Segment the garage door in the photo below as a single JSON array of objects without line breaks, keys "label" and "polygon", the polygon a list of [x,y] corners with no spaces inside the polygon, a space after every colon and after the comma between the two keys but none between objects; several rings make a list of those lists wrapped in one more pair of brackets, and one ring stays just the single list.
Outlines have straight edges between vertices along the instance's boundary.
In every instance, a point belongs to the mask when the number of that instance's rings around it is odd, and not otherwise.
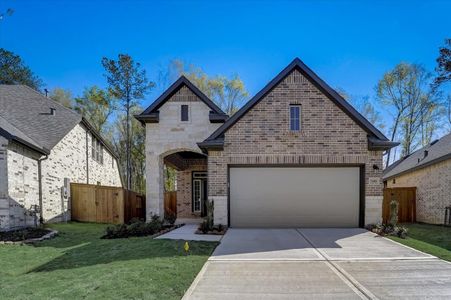
[{"label": "garage door", "polygon": [[359,227],[359,219],[360,168],[356,167],[322,168],[263,168],[259,167],[249,168],[234,167],[230,169],[230,227],[237,227]]}]

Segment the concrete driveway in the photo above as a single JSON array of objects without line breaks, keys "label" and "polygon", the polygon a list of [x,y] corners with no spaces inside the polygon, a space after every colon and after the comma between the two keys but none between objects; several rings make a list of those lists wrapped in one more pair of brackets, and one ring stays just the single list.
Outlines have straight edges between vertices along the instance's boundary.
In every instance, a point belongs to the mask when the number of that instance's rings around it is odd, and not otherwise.
[{"label": "concrete driveway", "polygon": [[451,264],[424,253],[404,246],[362,229],[230,229],[226,234],[185,295],[183,299],[406,299],[451,299]]}]

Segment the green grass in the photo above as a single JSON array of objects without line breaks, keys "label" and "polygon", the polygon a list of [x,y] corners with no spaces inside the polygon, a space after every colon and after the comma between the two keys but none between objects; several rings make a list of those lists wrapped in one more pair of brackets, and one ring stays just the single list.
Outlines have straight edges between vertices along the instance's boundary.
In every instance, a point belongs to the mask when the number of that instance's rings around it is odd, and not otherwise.
[{"label": "green grass", "polygon": [[190,242],[190,254],[186,256],[183,249],[184,241],[160,240],[153,240],[147,237],[107,240],[99,239],[107,225],[80,223],[50,225],[60,233],[59,237],[33,245],[0,245],[0,299],[79,299],[83,298],[94,299],[180,299],[218,243]]},{"label": "green grass", "polygon": [[397,237],[388,237],[394,240],[408,246],[433,255],[448,261],[451,261],[451,227],[446,227],[437,225],[419,224],[402,224],[408,228],[408,236],[405,240]]}]

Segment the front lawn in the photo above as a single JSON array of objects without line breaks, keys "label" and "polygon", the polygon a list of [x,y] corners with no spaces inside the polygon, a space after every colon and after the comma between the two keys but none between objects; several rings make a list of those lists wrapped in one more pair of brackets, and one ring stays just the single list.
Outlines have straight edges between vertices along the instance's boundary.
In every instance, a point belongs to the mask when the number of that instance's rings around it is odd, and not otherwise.
[{"label": "front lawn", "polygon": [[60,232],[58,237],[34,245],[0,245],[0,299],[79,299],[83,298],[110,299],[180,299],[195,277],[217,244],[208,242],[190,242],[190,255],[184,255],[183,241],[153,240],[148,237],[109,240],[100,239],[106,226],[101,224],[70,223],[50,225]]},{"label": "front lawn", "polygon": [[437,225],[419,224],[402,224],[408,228],[408,237],[405,239],[390,236],[389,238],[408,246],[433,255],[448,261],[451,261],[451,227],[446,227]]}]

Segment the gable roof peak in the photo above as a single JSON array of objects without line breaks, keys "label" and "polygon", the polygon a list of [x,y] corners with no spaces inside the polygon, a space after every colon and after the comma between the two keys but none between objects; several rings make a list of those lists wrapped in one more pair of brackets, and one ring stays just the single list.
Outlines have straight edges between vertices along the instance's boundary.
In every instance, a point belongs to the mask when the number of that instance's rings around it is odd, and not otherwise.
[{"label": "gable roof peak", "polygon": [[298,69],[305,77],[338,106],[360,126],[371,136],[373,136],[378,140],[385,142],[389,141],[387,137],[376,128],[341,96],[317,75],[296,56],[290,64],[289,64],[260,91],[253,97],[239,110],[232,116],[211,135],[206,140],[206,141],[218,139],[233,125],[270,92],[287,76],[295,69]]},{"label": "gable roof peak", "polygon": [[158,109],[167,101],[177,92],[184,86],[185,86],[192,92],[213,111],[217,115],[227,116],[223,111],[198,88],[184,75],[182,75],[167,89],[148,107],[140,114],[135,116],[139,121],[144,122],[150,118],[148,117],[157,118],[154,115],[158,114]]}]

